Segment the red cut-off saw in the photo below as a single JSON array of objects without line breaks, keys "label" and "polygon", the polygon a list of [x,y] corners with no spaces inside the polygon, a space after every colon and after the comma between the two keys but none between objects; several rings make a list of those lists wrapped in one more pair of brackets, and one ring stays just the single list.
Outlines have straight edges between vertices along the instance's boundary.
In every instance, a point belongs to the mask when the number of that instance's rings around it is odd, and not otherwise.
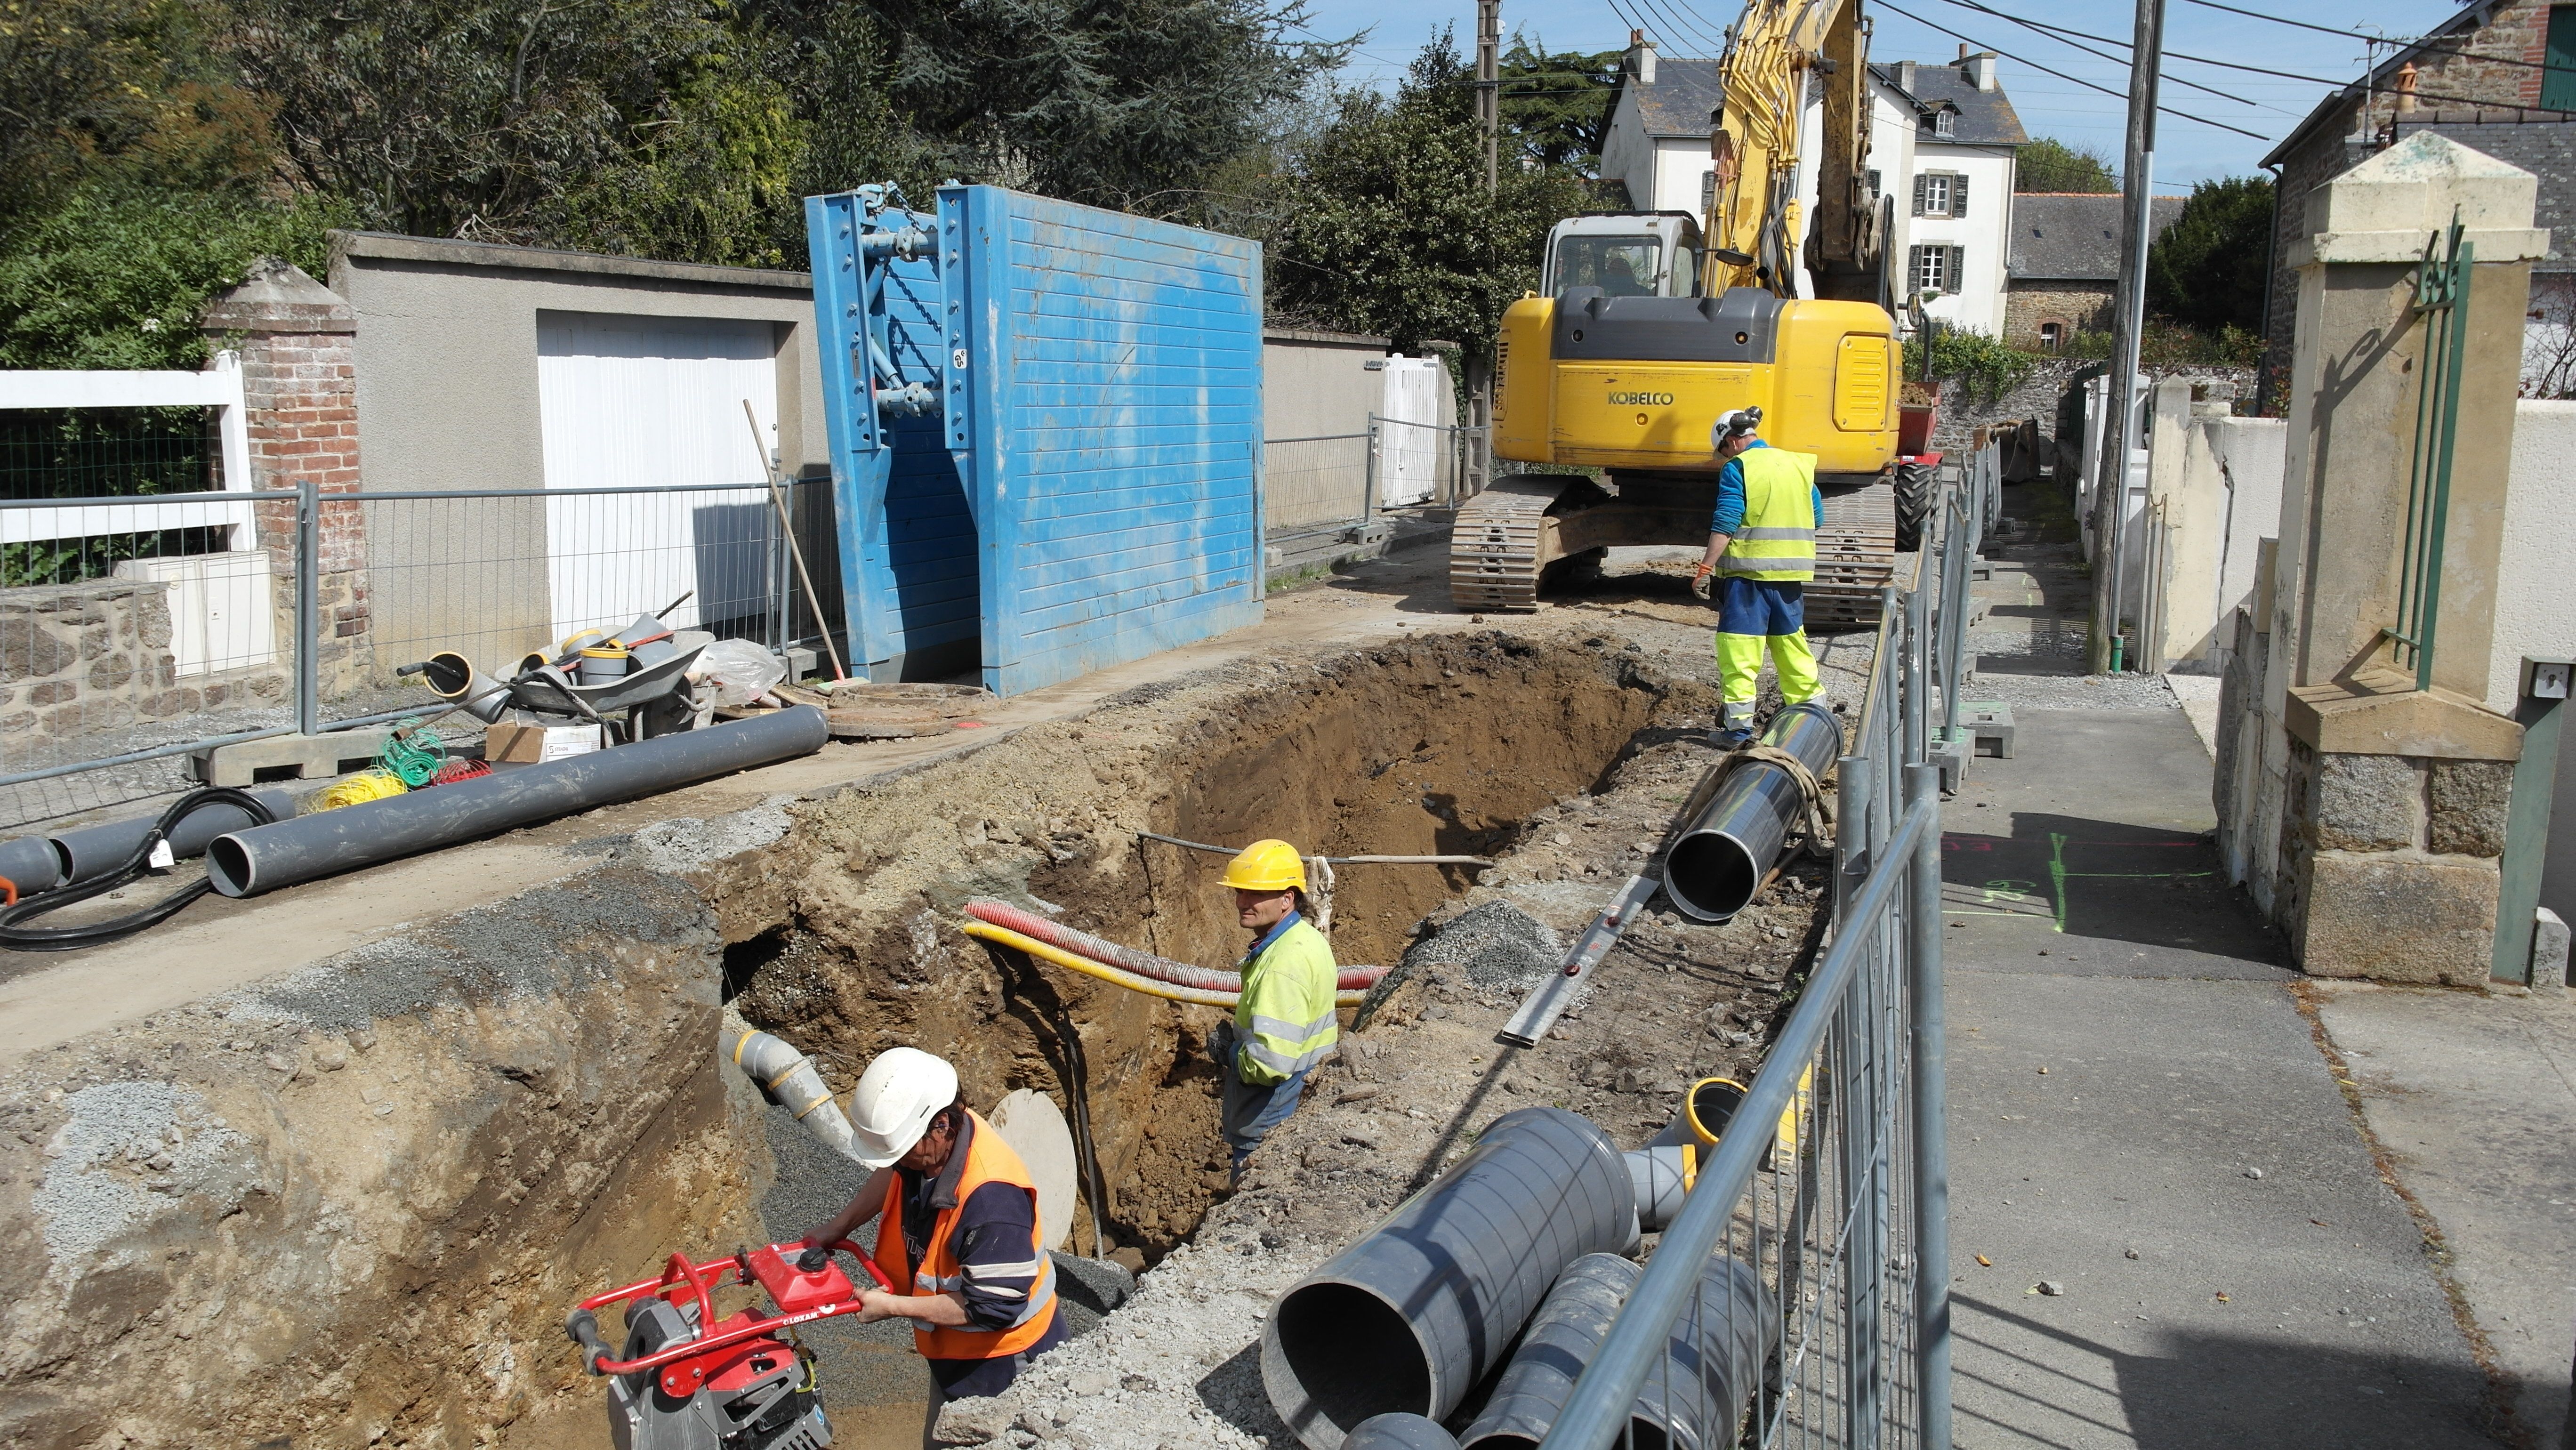
[{"label": "red cut-off saw", "polygon": [[[616,1450],[824,1450],[832,1442],[809,1351],[786,1336],[799,1326],[858,1311],[863,1291],[830,1259],[833,1249],[853,1255],[880,1288],[895,1288],[875,1261],[844,1239],[824,1250],[794,1243],[751,1249],[697,1264],[674,1252],[661,1275],[584,1299],[566,1319],[566,1332],[581,1349],[588,1372],[609,1378],[609,1416]],[[719,1320],[714,1313],[714,1291],[736,1284],[760,1290],[775,1308],[768,1314],[751,1307]],[[597,1311],[626,1303],[624,1358],[614,1356],[599,1335]]]}]

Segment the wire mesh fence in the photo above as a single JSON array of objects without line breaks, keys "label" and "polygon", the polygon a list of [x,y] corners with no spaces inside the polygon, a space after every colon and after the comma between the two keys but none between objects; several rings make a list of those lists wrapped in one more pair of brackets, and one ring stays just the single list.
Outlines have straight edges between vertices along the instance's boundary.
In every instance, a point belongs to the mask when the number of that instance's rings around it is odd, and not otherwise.
[{"label": "wire mesh fence", "polygon": [[[209,746],[438,714],[446,703],[398,669],[442,650],[463,654],[489,677],[508,679],[528,653],[555,653],[584,631],[618,632],[645,613],[716,638],[747,638],[779,651],[820,647],[826,629],[794,581],[787,540],[798,538],[829,611],[838,599],[826,480],[799,480],[783,486],[334,494],[206,492],[120,497],[0,499],[0,546],[41,547],[102,565],[0,590],[0,826],[17,826],[165,796],[194,784],[188,755]],[[482,727],[461,713],[437,722],[441,734],[464,740]]]},{"label": "wire mesh fence", "polygon": [[1366,519],[1371,510],[1373,464],[1370,432],[1265,440],[1263,485],[1267,528],[1273,532],[1347,524]]},{"label": "wire mesh fence", "polygon": [[[1849,754],[1838,762],[1835,923],[1829,946],[1629,1297],[1545,1438],[1546,1448],[1949,1446],[1946,1157],[1941,1061],[1939,768],[1929,762],[1936,625],[1956,617],[1966,590],[1968,547],[1926,552],[1912,589],[1887,592],[1871,686]],[[1975,500],[1942,513],[1963,542]]]}]

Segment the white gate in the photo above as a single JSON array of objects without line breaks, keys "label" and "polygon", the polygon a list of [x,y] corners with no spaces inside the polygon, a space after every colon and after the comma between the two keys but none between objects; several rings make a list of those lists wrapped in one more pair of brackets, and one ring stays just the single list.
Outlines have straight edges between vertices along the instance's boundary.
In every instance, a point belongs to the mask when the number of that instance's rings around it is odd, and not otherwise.
[{"label": "white gate", "polygon": [[[538,317],[539,378],[545,485],[550,489],[649,486],[705,486],[710,493],[595,495],[548,499],[548,568],[555,636],[623,624],[693,591],[695,596],[665,619],[676,626],[755,634],[767,601],[768,544],[773,535],[763,450],[774,446],[777,416],[776,333],[771,322],[546,312]],[[746,399],[760,423],[759,448],[743,415]]]},{"label": "white gate", "polygon": [[1445,437],[1438,427],[1444,372],[1438,359],[1391,356],[1385,360],[1379,434],[1378,507],[1400,507],[1428,503],[1436,490]]}]

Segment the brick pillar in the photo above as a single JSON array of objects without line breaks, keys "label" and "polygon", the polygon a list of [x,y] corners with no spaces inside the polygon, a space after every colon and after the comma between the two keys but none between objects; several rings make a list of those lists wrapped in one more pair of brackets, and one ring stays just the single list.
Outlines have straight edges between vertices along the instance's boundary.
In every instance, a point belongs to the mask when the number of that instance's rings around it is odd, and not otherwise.
[{"label": "brick pillar", "polygon": [[[361,480],[355,397],[354,312],[342,299],[296,267],[275,257],[256,262],[244,283],[210,302],[201,318],[202,329],[241,355],[253,488],[290,491],[309,478],[326,494],[356,492]],[[319,560],[322,680],[326,692],[358,685],[369,673],[367,546],[362,503],[325,501],[322,505]],[[281,638],[293,638],[294,505],[266,501],[255,508],[257,546],[267,551],[280,584]]]}]

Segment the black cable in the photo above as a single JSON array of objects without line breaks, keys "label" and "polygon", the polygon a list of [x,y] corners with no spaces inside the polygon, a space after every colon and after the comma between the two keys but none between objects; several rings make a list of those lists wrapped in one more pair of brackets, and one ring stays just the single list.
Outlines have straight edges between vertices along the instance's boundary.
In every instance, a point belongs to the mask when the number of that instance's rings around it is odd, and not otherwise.
[{"label": "black cable", "polygon": [[2243,9],[2211,0],[2186,0],[2190,3],[2247,17],[2343,37],[2362,39],[2380,44],[2403,45],[2416,43],[2405,37],[2374,36],[2362,32],[2346,30],[2293,20]]},{"label": "black cable", "polygon": [[[1877,0],[1881,7],[1947,35],[2045,73],[2120,99],[2126,99],[2125,93],[2083,79],[1990,44],[1912,13],[1886,0]],[[2268,142],[2273,138],[2241,128],[2170,108],[2158,106],[2159,113],[2224,130],[2253,139]]]},{"label": "black cable", "polygon": [[247,791],[230,787],[207,787],[188,793],[166,810],[125,863],[98,879],[41,895],[0,910],[0,948],[23,951],[61,951],[108,943],[156,925],[215,888],[211,876],[200,878],[147,907],[125,915],[65,928],[24,928],[18,924],[36,916],[111,892],[143,876],[150,869],[153,852],[181,820],[206,806],[231,805],[247,813],[255,825],[272,823],[276,818],[259,798]]},{"label": "black cable", "polygon": [[[2124,67],[2131,63],[2126,59],[2079,43],[2068,36],[2131,48],[2133,44],[2022,18],[1970,0],[1945,0],[1951,4],[2000,18],[2063,44]],[[2163,79],[2174,84],[2249,106],[2263,105],[2249,98],[2235,95],[2179,77],[2166,74]]]}]

